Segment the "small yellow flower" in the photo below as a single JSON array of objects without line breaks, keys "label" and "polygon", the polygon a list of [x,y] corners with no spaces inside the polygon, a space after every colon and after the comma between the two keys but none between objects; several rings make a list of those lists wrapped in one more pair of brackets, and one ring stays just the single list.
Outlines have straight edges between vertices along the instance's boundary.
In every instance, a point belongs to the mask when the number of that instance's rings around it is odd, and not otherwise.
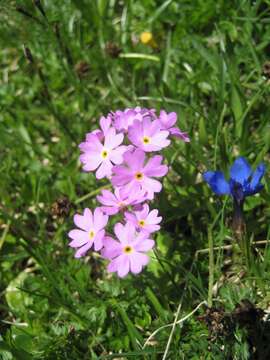
[{"label": "small yellow flower", "polygon": [[142,32],[140,36],[140,39],[141,43],[142,43],[149,46],[153,48],[156,48],[157,46],[157,44],[154,38],[152,33],[148,31],[144,32]]}]

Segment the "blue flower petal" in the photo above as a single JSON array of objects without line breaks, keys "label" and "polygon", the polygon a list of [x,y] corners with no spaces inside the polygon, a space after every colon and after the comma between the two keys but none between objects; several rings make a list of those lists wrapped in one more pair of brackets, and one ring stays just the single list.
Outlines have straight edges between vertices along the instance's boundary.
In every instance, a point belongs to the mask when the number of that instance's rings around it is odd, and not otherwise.
[{"label": "blue flower petal", "polygon": [[260,186],[260,190],[261,190],[261,186],[260,181],[264,174],[266,169],[264,164],[262,163],[258,165],[253,174],[250,183],[250,187],[251,191],[256,191]]},{"label": "blue flower petal", "polygon": [[230,194],[230,187],[228,183],[225,179],[224,175],[221,171],[217,171],[213,172],[214,171],[209,171],[203,174],[203,176],[204,180],[209,184],[213,192],[214,192],[218,195]]},{"label": "blue flower petal", "polygon": [[256,187],[257,188],[252,189],[249,185],[244,191],[245,198],[247,196],[249,196],[253,195],[259,192],[263,189],[264,186],[263,185],[259,183]]},{"label": "blue flower petal", "polygon": [[248,179],[252,172],[252,170],[250,166],[244,157],[240,157],[238,158],[237,158],[231,167],[230,171],[230,175],[233,180],[241,184],[242,185],[244,185],[244,182]]}]

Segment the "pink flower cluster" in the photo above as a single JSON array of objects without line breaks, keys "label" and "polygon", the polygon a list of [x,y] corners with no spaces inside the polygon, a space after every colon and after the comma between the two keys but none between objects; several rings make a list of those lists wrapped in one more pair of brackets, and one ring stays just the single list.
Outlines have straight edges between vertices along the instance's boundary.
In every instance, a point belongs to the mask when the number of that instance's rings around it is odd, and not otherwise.
[{"label": "pink flower cluster", "polygon": [[[188,135],[175,126],[177,119],[176,113],[166,113],[163,109],[157,117],[155,110],[137,107],[133,109],[118,110],[100,119],[100,128],[87,134],[85,141],[79,145],[81,152],[80,159],[84,171],[91,172],[95,171],[96,179],[106,178],[112,183],[113,191],[103,190],[97,199],[101,206],[95,209],[93,214],[89,208],[84,209],[83,215],[76,214],[73,219],[77,228],[70,231],[68,235],[72,240],[68,245],[77,249],[74,257],[79,258],[85,255],[88,250],[93,246],[95,251],[100,251],[102,256],[110,261],[108,267],[108,272],[117,272],[119,277],[124,277],[130,272],[136,274],[141,272],[143,267],[148,263],[149,259],[145,253],[154,247],[154,242],[151,238],[151,234],[159,230],[162,218],[158,214],[158,209],[150,210],[147,202],[154,199],[155,193],[161,192],[162,184],[157,178],[165,176],[168,171],[168,167],[162,163],[163,159],[160,155],[151,156],[151,153],[159,151],[166,147],[170,144],[170,136],[178,137],[186,142],[190,141]],[[110,217],[119,213],[123,216],[123,223],[118,222],[114,227],[115,239],[104,231]]]}]

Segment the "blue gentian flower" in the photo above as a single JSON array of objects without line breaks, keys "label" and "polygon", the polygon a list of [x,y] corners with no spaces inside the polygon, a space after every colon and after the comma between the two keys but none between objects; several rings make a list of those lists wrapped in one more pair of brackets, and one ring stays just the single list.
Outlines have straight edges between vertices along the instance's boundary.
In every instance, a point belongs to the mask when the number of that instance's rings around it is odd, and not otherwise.
[{"label": "blue gentian flower", "polygon": [[238,204],[243,203],[245,197],[258,193],[263,187],[263,186],[260,182],[265,172],[265,165],[262,163],[258,165],[254,172],[244,157],[238,157],[235,161],[231,167],[230,172],[230,178],[227,182],[224,175],[221,171],[208,171],[203,174],[203,178],[210,186],[213,191],[218,195],[224,195],[226,194],[231,195]]}]

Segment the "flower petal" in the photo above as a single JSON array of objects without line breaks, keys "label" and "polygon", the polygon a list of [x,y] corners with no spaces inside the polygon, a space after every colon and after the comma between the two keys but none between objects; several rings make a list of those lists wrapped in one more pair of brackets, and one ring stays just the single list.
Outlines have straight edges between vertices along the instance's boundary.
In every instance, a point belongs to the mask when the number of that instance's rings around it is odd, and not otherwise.
[{"label": "flower petal", "polygon": [[131,272],[135,274],[137,274],[141,272],[142,271],[142,267],[146,265],[149,261],[149,259],[147,255],[137,252],[135,252],[131,254],[129,260],[130,260],[130,264]]},{"label": "flower petal", "polygon": [[114,238],[109,237],[105,237],[103,241],[104,248],[101,251],[102,256],[109,259],[112,259],[122,254],[122,245],[118,242],[113,239]]},{"label": "flower petal", "polygon": [[102,162],[96,173],[96,178],[99,179],[110,176],[112,172],[112,167],[113,167],[112,163],[108,160]]},{"label": "flower petal", "polygon": [[90,210],[89,209],[85,209],[83,215],[75,214],[74,217],[74,222],[77,227],[86,231],[90,230],[90,229],[92,226],[92,214]]},{"label": "flower petal", "polygon": [[124,160],[133,171],[141,170],[143,167],[143,166],[145,159],[145,155],[144,151],[140,149],[136,149],[134,152],[128,151],[124,154]]},{"label": "flower petal", "polygon": [[155,243],[154,240],[150,239],[143,239],[145,240],[138,241],[134,247],[136,251],[138,251],[145,252],[150,250],[154,247]]},{"label": "flower petal", "polygon": [[94,222],[93,220],[94,230],[97,232],[105,227],[108,221],[108,216],[103,214],[103,213],[100,208],[96,208],[94,212]]},{"label": "flower petal", "polygon": [[203,174],[203,176],[204,180],[209,184],[213,192],[214,192],[218,195],[230,194],[230,188],[229,184],[225,179],[224,175],[221,171],[217,171],[213,172],[214,171],[209,171]]},{"label": "flower petal", "polygon": [[116,134],[116,132],[114,128],[110,128],[107,132],[105,136],[104,146],[106,149],[110,149],[110,150],[115,148],[120,145],[123,141],[124,135],[122,134]]},{"label": "flower petal", "polygon": [[266,169],[264,164],[262,163],[258,165],[254,172],[252,176],[252,178],[250,182],[250,186],[251,190],[256,191],[256,190],[260,184],[261,178],[262,178],[264,174]]},{"label": "flower petal", "polygon": [[103,242],[105,234],[105,230],[102,230],[98,232],[94,238],[94,249],[95,251],[99,251],[103,246]]},{"label": "flower petal", "polygon": [[252,172],[252,170],[246,159],[244,157],[240,157],[238,158],[237,158],[231,167],[230,171],[230,175],[233,180],[241,184],[242,185],[244,185],[244,182],[247,181]]},{"label": "flower petal", "polygon": [[128,274],[130,267],[130,263],[129,256],[127,256],[123,254],[118,257],[118,268],[117,272],[119,277],[123,278],[124,277]]},{"label": "flower petal", "polygon": [[90,238],[88,232],[76,229],[72,229],[74,230],[69,231],[68,236],[72,239],[74,240],[69,243],[70,248],[71,247],[79,247],[89,242],[90,242]]},{"label": "flower petal", "polygon": [[91,241],[80,248],[79,248],[75,254],[75,258],[79,258],[85,255],[88,250],[92,247],[93,241],[92,239]]},{"label": "flower petal", "polygon": [[83,170],[86,171],[92,171],[94,170],[101,164],[102,160],[99,153],[91,151],[92,152],[87,152],[79,156],[80,161],[83,165]]}]

